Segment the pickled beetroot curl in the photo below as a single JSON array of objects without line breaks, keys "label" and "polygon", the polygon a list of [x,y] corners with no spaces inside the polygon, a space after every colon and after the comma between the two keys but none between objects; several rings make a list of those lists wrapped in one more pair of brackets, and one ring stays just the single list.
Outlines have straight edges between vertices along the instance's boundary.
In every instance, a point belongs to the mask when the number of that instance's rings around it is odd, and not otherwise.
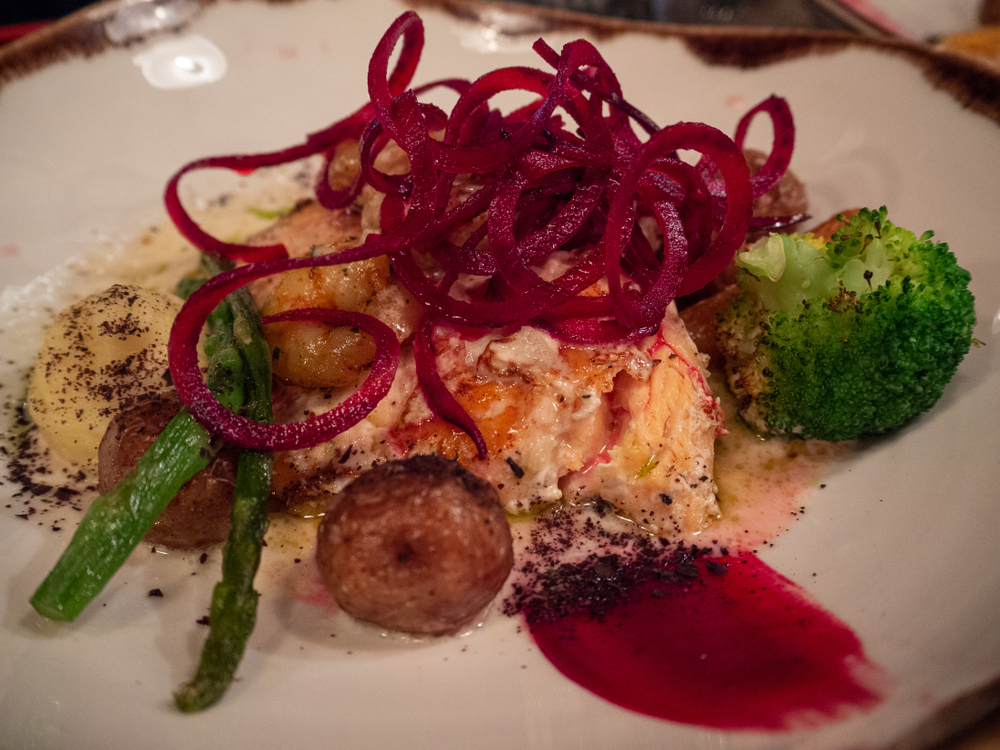
[{"label": "pickled beetroot curl", "polygon": [[259,450],[291,450],[310,447],[327,441],[364,419],[388,393],[394,379],[400,356],[400,346],[393,330],[373,316],[348,311],[314,308],[288,311],[263,318],[262,323],[297,321],[308,321],[359,329],[373,338],[376,345],[376,354],[368,376],[358,389],[344,401],[329,411],[301,422],[282,424],[263,424],[227,410],[204,383],[198,361],[198,346],[200,334],[209,315],[225,297],[253,279],[306,265],[295,261],[274,261],[239,268],[232,272],[215,276],[191,294],[173,324],[168,345],[168,361],[175,389],[197,422],[214,434],[240,447]]},{"label": "pickled beetroot curl", "polygon": [[[179,195],[179,187],[182,177],[189,172],[210,168],[220,168],[240,172],[250,172],[260,168],[276,166],[300,160],[318,154],[324,154],[324,164],[315,188],[316,196],[321,205],[331,209],[344,207],[357,195],[360,185],[353,185],[345,190],[335,190],[329,185],[327,174],[329,165],[338,145],[346,141],[359,139],[374,115],[373,104],[368,103],[346,118],[307,136],[304,143],[274,152],[220,156],[200,159],[187,164],[171,177],[165,189],[164,201],[169,216],[182,235],[196,247],[206,254],[229,260],[251,262],[287,257],[287,251],[282,245],[258,246],[225,242],[205,232],[185,209]],[[391,74],[386,77],[385,90],[389,95],[397,95],[407,88],[415,72],[423,46],[423,24],[410,25],[401,53]]]},{"label": "pickled beetroot curl", "polygon": [[[398,356],[398,342],[370,320],[352,323],[375,337],[379,353],[371,375],[341,415],[304,427],[279,426],[260,430],[213,406],[196,372],[196,333],[214,302],[251,279],[295,267],[331,265],[384,254],[423,312],[414,343],[420,387],[433,413],[469,434],[483,459],[487,448],[474,422],[451,395],[436,368],[432,331],[450,325],[484,332],[533,324],[562,340],[586,345],[633,341],[656,332],[672,299],[703,287],[728,265],[750,227],[753,199],[773,187],[786,171],[794,142],[794,128],[787,102],[772,96],[746,114],[733,139],[701,123],[680,123],[662,128],[626,100],[614,72],[593,45],[583,39],[568,43],[558,53],[541,40],[533,47],[550,71],[521,66],[496,69],[472,81],[449,79],[409,89],[425,39],[419,15],[409,11],[396,19],[377,44],[368,67],[369,102],[347,117],[288,150],[248,157],[221,157],[190,163],[174,176],[167,188],[167,208],[183,233],[204,251],[253,264],[216,279],[186,305],[171,341],[171,366],[182,397],[210,430],[246,447],[304,446],[330,438],[361,410],[375,406]],[[328,209],[350,205],[366,184],[383,194],[380,232],[345,254],[281,261],[285,248],[227,244],[207,236],[185,212],[178,196],[178,181],[190,170],[212,167],[246,170],[322,153],[325,163],[316,187],[317,200]],[[760,172],[751,179],[741,148],[750,120],[764,112],[775,126],[772,151]],[[351,187],[333,190],[326,169],[338,145],[358,140],[361,168]],[[392,143],[406,154],[410,168],[405,174],[389,175],[377,169],[376,160]],[[490,105],[495,96],[515,90],[526,94],[528,102],[506,115]],[[449,113],[422,100],[427,91],[448,88],[458,97]],[[681,151],[700,151],[702,159],[693,165],[678,158]],[[351,319],[338,312],[327,317],[337,325]],[[398,49],[397,62],[390,72],[389,61]]]}]

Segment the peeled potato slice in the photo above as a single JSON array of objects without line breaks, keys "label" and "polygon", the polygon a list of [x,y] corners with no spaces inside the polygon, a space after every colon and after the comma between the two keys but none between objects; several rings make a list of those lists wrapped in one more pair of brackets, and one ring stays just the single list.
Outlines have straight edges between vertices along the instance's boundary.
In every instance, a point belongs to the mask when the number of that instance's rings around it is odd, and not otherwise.
[{"label": "peeled potato slice", "polygon": [[134,286],[115,285],[62,311],[48,329],[29,381],[28,404],[30,414],[48,445],[56,454],[88,471],[96,470],[100,442],[111,419],[117,412],[144,397],[158,393],[167,388],[167,345],[171,325],[182,303],[179,298]]}]

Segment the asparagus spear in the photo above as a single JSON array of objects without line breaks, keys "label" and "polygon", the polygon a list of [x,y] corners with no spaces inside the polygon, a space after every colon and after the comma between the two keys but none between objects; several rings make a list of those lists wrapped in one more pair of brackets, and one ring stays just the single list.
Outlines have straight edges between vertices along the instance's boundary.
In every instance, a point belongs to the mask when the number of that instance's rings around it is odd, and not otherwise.
[{"label": "asparagus spear", "polygon": [[169,424],[154,444],[141,458],[135,468],[110,491],[95,500],[82,520],[70,543],[52,570],[30,599],[32,606],[42,615],[53,620],[72,621],[101,590],[126,559],[179,489],[198,471],[205,468],[217,449],[207,432],[183,409]]},{"label": "asparagus spear", "polygon": [[[193,419],[186,409],[182,409],[130,472],[110,491],[95,499],[56,565],[29,600],[41,615],[55,620],[72,621],[102,589],[127,558],[182,486],[196,473],[206,467],[222,445]],[[212,332],[205,343],[209,358],[208,384],[228,409],[238,408],[244,401],[245,381],[243,361],[233,335],[233,317],[227,300],[213,313]]]},{"label": "asparagus spear", "polygon": [[[244,651],[246,642],[254,626],[258,594],[253,588],[253,580],[259,565],[264,535],[267,525],[266,502],[270,487],[271,453],[242,450],[239,459],[229,536],[223,551],[223,578],[214,589],[210,613],[210,631],[203,650],[198,670],[193,680],[175,693],[175,703],[182,712],[196,712],[208,707],[220,699],[230,683]],[[246,409],[249,416],[259,422],[271,422],[270,363],[269,352],[260,332],[259,317],[250,297],[238,294],[229,297],[234,313],[237,338],[247,333],[249,343],[240,350],[247,364],[248,390]]]},{"label": "asparagus spear", "polygon": [[[95,500],[59,562],[30,600],[42,615],[59,620],[73,620],[110,579],[183,484],[206,465],[220,446],[183,408],[129,474],[113,490]],[[216,586],[211,607],[211,628],[196,678],[175,695],[180,710],[198,711],[218,701],[231,681],[255,621],[257,595],[252,586],[267,525],[266,506],[272,459],[269,453],[242,450],[238,467],[229,539],[223,551],[223,580]],[[249,295],[242,289],[220,304],[209,320],[211,332],[205,347],[210,360],[208,385],[227,408],[242,408],[251,418],[261,422],[271,421],[270,360],[260,329],[258,313]],[[217,273],[223,268],[212,259],[203,259],[210,272]]]}]

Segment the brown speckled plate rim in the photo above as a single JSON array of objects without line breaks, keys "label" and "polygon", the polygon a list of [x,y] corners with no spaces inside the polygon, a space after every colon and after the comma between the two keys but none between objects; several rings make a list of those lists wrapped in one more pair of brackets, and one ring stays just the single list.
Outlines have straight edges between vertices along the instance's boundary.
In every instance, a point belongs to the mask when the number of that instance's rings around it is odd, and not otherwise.
[{"label": "brown speckled plate rim", "polygon": [[[585,33],[599,39],[631,32],[681,40],[690,52],[709,66],[754,68],[816,54],[832,54],[848,48],[862,48],[902,58],[919,68],[932,87],[945,91],[962,106],[1000,124],[1000,72],[966,57],[918,42],[846,32],[767,28],[691,26],[627,20],[490,0],[402,0],[416,10],[435,9],[467,21],[497,26],[499,19],[531,19],[530,32],[516,22],[498,31],[511,34],[537,34],[554,31]],[[113,42],[105,32],[105,25],[126,4],[128,0],[102,0],[0,48],[0,101],[6,85],[58,62],[97,55],[110,48],[135,45],[151,37],[181,31],[183,26],[122,43]],[[890,745],[886,750],[922,750],[946,743],[959,732],[997,710],[1000,705],[1000,678],[953,700]],[[196,0],[201,9],[222,2],[264,2],[287,5],[301,0]]]},{"label": "brown speckled plate rim", "polygon": [[[630,32],[682,40],[691,53],[709,65],[753,68],[810,55],[835,53],[849,47],[861,47],[900,57],[919,68],[931,85],[950,94],[960,105],[982,115],[1000,125],[1000,72],[969,58],[922,43],[887,37],[876,37],[847,32],[765,28],[689,26],[617,19],[525,5],[484,0],[405,0],[416,10],[431,8],[474,22],[494,23],[499,11],[509,17],[530,17],[534,23],[533,32],[581,30],[599,39]],[[124,0],[105,0],[74,13],[0,49],[0,96],[5,85],[59,61],[95,55],[117,45],[106,36],[103,25],[125,4]],[[196,0],[201,7],[235,0]],[[298,0],[251,0],[287,5]]]}]

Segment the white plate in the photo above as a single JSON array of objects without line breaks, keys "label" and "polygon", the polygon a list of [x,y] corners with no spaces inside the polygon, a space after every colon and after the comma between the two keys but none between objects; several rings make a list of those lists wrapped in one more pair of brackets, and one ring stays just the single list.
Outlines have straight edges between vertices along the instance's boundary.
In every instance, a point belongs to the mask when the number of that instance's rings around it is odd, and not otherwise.
[{"label": "white plate", "polygon": [[[76,624],[58,626],[38,619],[26,601],[69,537],[15,517],[9,482],[0,493],[0,748],[141,748],[296,747],[514,748],[879,747],[902,737],[955,699],[1000,677],[1000,513],[1000,256],[995,249],[1000,232],[1000,138],[996,98],[1000,83],[960,64],[936,67],[933,56],[917,48],[802,35],[694,31],[690,45],[666,30],[540,14],[513,16],[510,8],[462,5],[462,14],[422,7],[428,38],[418,81],[453,75],[468,77],[502,64],[537,64],[528,48],[541,29],[555,48],[576,35],[593,37],[618,73],[629,99],[661,123],[696,118],[730,131],[744,110],[773,92],[787,97],[797,118],[798,138],[793,167],[807,185],[817,218],[852,205],[889,205],[894,221],[918,231],[932,227],[972,273],[980,339],[934,411],[894,437],[879,441],[831,474],[804,516],[761,555],[849,625],[893,681],[888,697],[875,711],[797,734],[724,733],[663,722],[616,708],[566,680],[543,659],[516,621],[496,616],[468,637],[416,644],[373,636],[326,620],[321,610],[268,595],[236,683],[220,705],[197,717],[175,713],[169,695],[192,671],[204,631],[193,624],[207,610],[210,568],[134,559]],[[67,260],[161,220],[160,194],[168,176],[186,161],[205,155],[279,149],[351,110],[364,99],[366,62],[380,34],[405,7],[391,0],[306,0],[291,4],[210,3],[178,33],[121,46],[106,44],[103,22],[128,5],[104,4],[0,55],[0,266],[6,287],[0,300],[7,400],[18,400],[16,383],[37,343],[37,319],[22,312],[27,299],[63,278],[57,271],[25,292],[23,286]],[[221,53],[227,69],[216,81],[167,90],[149,84],[139,64],[159,47],[198,35]],[[746,68],[709,65],[695,49],[749,62],[789,59]],[[952,77],[952,92],[933,86],[923,71]],[[162,600],[145,596],[155,586],[168,593]],[[190,3],[173,3],[179,15],[192,10]]]}]

